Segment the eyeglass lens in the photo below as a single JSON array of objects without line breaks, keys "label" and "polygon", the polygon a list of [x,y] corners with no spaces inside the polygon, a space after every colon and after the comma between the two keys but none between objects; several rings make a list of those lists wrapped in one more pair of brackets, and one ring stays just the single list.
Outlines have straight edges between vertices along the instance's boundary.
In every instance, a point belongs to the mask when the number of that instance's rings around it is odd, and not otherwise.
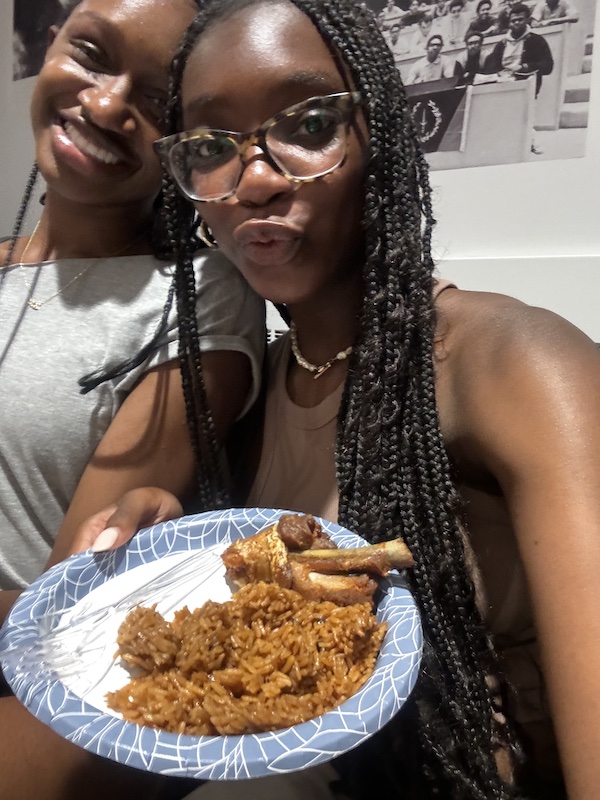
[{"label": "eyeglass lens", "polygon": [[[315,107],[306,106],[272,122],[264,131],[264,140],[258,146],[265,147],[270,158],[284,175],[289,177],[304,180],[317,177],[333,170],[341,164],[345,155],[347,143],[347,114],[338,108],[325,106]],[[171,150],[170,159],[174,175],[186,193],[198,200],[218,199],[234,191],[243,169],[242,154],[244,147],[228,134],[208,130],[189,139],[177,143]]]}]

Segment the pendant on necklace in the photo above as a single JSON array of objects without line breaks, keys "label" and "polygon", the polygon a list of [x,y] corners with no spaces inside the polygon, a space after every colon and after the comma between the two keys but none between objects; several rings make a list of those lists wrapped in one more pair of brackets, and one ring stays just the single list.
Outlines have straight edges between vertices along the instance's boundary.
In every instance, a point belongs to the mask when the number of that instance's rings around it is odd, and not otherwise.
[{"label": "pendant on necklace", "polygon": [[27,301],[27,305],[33,310],[38,310],[41,308],[42,304],[41,302],[31,298]]}]

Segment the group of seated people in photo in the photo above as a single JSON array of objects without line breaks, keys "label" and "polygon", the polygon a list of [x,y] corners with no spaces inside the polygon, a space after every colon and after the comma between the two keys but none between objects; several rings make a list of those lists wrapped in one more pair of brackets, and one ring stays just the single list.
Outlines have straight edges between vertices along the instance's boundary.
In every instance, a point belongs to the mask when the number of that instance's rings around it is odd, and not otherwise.
[{"label": "group of seated people in photo", "polygon": [[[487,36],[508,34],[510,9],[518,0],[403,0],[387,0],[386,6],[377,14],[378,25],[395,54],[420,52],[424,41],[434,33],[440,33],[449,46],[461,44],[469,32],[476,32]],[[578,11],[570,0],[526,0],[526,4],[530,12],[530,27],[543,26],[578,21]],[[411,36],[399,36],[409,28]]]},{"label": "group of seated people in photo", "polygon": [[[397,64],[416,55],[421,57],[403,77],[407,84],[454,77],[462,83],[472,83],[476,75],[501,73],[505,76],[526,77],[525,72],[536,73],[538,92],[542,76],[552,71],[550,51],[539,42],[539,35],[532,39],[532,29],[560,23],[578,21],[578,12],[569,0],[540,0],[536,2],[519,2],[515,0],[447,0],[428,2],[414,0],[405,8],[390,0],[376,18]],[[536,64],[528,63],[522,56],[522,45],[526,37],[535,48]],[[516,4],[525,18],[516,25],[520,33],[515,35],[510,21]],[[504,36],[503,40],[494,42],[494,47],[484,47],[484,39],[494,36]],[[444,56],[442,51],[455,50],[459,47],[463,48],[459,55]]]},{"label": "group of seated people in photo", "polygon": [[[553,59],[549,46],[543,36],[532,31],[534,27],[560,22],[577,20],[577,12],[564,0],[546,0],[536,5],[507,0],[494,10],[492,0],[478,0],[474,11],[468,7],[475,4],[467,0],[449,0],[427,6],[428,11],[423,11],[424,2],[414,11],[408,10],[396,18],[393,24],[386,26],[385,20],[390,18],[391,1],[386,7],[387,18],[382,11],[378,19],[398,67],[416,55],[421,55],[402,76],[407,85],[443,79],[457,79],[457,85],[470,84],[479,80],[491,80],[493,75],[503,79],[523,79],[535,75],[537,96],[543,76],[552,73]],[[421,16],[409,26],[404,25],[407,18],[414,19],[417,12]],[[491,36],[497,37],[486,47],[485,40]],[[417,0],[413,0],[411,8],[416,5]]]}]

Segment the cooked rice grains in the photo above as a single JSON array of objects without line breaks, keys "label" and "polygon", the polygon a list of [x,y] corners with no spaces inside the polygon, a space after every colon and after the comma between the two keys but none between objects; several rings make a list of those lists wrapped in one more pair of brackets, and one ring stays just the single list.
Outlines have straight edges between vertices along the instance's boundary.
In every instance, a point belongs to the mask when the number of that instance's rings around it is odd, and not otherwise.
[{"label": "cooked rice grains", "polygon": [[129,721],[174,732],[195,735],[244,734],[279,729],[303,722],[334,708],[356,692],[372,673],[387,625],[378,622],[369,603],[347,606],[305,600],[296,591],[258,581],[241,588],[227,603],[208,602],[192,613],[186,608],[177,612],[172,623],[166,622],[154,608],[135,608],[120,626],[117,642],[122,659],[144,673],[107,697],[109,707],[121,713]]}]

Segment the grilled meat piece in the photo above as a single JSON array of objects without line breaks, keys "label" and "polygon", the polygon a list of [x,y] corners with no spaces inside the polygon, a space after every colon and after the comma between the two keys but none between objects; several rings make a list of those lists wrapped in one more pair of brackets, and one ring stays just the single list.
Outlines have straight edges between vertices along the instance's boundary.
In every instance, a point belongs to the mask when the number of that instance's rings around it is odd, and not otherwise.
[{"label": "grilled meat piece", "polygon": [[289,551],[300,551],[316,547],[320,549],[335,549],[336,545],[324,531],[312,515],[300,514],[282,514],[277,523],[277,530],[279,535]]},{"label": "grilled meat piece", "polygon": [[277,526],[273,525],[248,538],[236,540],[222,553],[222,559],[225,565],[227,575],[237,586],[243,586],[250,582],[263,581],[277,584],[285,588],[291,588],[292,584],[291,570],[288,561],[288,551],[277,531]]},{"label": "grilled meat piece", "polygon": [[376,581],[365,573],[360,574],[344,575],[321,574],[317,572],[313,572],[309,566],[296,562],[291,562],[291,570],[293,578],[292,588],[301,594],[306,600],[317,601],[330,601],[342,606],[373,601],[373,597],[378,585]]},{"label": "grilled meat piece", "polygon": [[[253,536],[235,541],[225,551],[222,556],[228,578],[239,587],[254,581],[264,581],[295,589],[309,600],[329,600],[340,605],[345,605],[372,600],[377,584],[369,574],[386,576],[391,569],[412,566],[414,562],[409,550],[400,539],[353,549],[337,548],[311,515],[283,515],[278,522]],[[299,551],[299,546],[307,546]]]}]

